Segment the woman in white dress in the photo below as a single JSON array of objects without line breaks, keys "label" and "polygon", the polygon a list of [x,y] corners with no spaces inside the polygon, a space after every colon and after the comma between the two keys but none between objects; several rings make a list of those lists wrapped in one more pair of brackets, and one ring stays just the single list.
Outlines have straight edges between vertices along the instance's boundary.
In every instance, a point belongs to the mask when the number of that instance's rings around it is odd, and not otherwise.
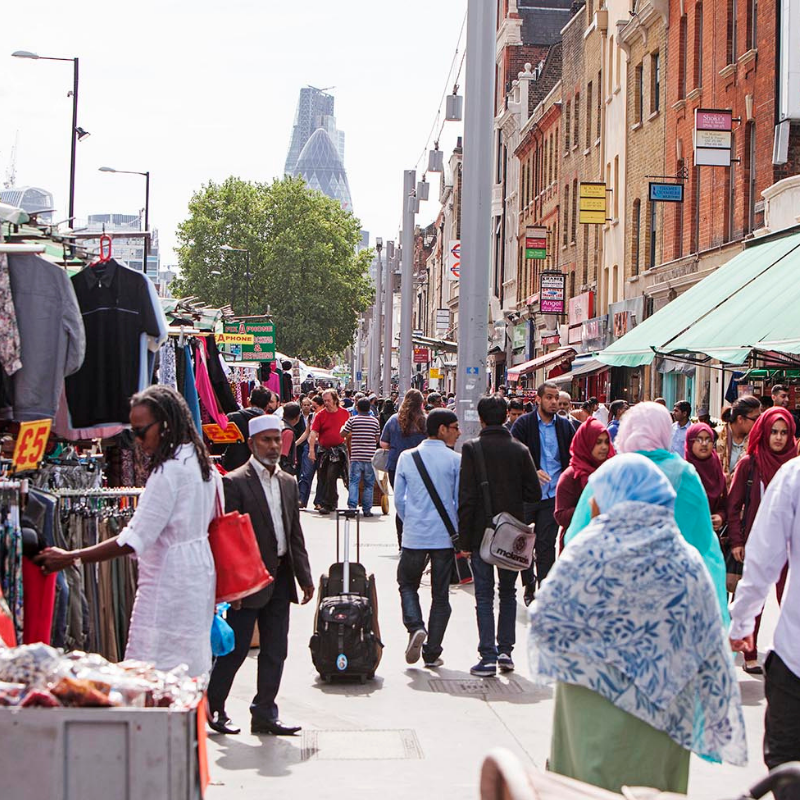
[{"label": "woman in white dress", "polygon": [[145,453],[152,456],[151,472],[133,517],[120,535],[95,546],[72,551],[48,547],[35,560],[46,574],[75,564],[100,562],[128,554],[135,555],[139,563],[139,577],[125,657],[150,663],[159,669],[169,670],[185,663],[192,677],[208,673],[211,667],[210,632],[214,614],[215,584],[214,560],[208,542],[208,526],[216,514],[217,496],[221,491],[221,480],[195,427],[188,407],[180,394],[167,386],[152,386],[132,398],[130,418],[133,433]]}]

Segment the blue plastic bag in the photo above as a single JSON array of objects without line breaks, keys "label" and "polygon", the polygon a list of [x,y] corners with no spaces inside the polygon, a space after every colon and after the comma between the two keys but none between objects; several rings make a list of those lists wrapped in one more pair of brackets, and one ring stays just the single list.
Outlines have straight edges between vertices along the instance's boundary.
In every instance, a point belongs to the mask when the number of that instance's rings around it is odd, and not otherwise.
[{"label": "blue plastic bag", "polygon": [[235,646],[235,636],[233,630],[222,615],[230,608],[230,603],[221,603],[217,605],[211,629],[211,643],[212,655],[215,657],[225,656],[232,652]]}]

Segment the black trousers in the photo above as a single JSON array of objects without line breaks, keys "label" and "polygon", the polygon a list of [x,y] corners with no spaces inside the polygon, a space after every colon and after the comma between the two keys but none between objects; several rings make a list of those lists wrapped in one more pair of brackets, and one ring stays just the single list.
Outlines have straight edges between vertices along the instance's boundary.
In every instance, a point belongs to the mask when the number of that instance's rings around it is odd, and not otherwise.
[{"label": "black trousers", "polygon": [[[768,656],[765,663],[765,694],[767,701],[767,708],[765,716],[765,731],[763,748],[765,765],[771,769],[781,764],[791,761],[800,761],[800,678],[791,671],[776,652],[772,651]],[[776,800],[800,800],[800,783],[775,791]]]},{"label": "black trousers", "polygon": [[277,572],[273,593],[268,603],[259,608],[244,608],[228,611],[227,620],[235,633],[235,648],[231,653],[217,659],[211,673],[207,696],[211,712],[225,712],[225,704],[237,672],[248,655],[255,625],[258,624],[260,639],[257,675],[257,692],[250,705],[252,718],[278,720],[278,707],[275,700],[279,690],[284,665],[288,652],[288,637],[292,582],[294,578],[288,560],[284,559]]},{"label": "black trousers", "polygon": [[[327,458],[323,460],[319,459],[319,451],[317,457],[318,468],[317,473],[318,488],[317,493],[319,499],[319,503],[322,508],[332,511],[338,508],[338,490],[337,481],[342,475],[342,467],[341,462],[334,462]],[[342,478],[346,490],[349,490],[349,483]]]},{"label": "black trousers", "polygon": [[[554,516],[555,498],[549,498],[536,503],[524,505],[525,521],[529,525],[532,521],[535,525],[536,539],[534,551],[535,555],[534,561],[536,572],[535,578],[540,586],[555,562],[557,537],[559,527]],[[527,586],[534,582],[534,569],[533,565],[528,569],[521,572],[522,583]]]}]

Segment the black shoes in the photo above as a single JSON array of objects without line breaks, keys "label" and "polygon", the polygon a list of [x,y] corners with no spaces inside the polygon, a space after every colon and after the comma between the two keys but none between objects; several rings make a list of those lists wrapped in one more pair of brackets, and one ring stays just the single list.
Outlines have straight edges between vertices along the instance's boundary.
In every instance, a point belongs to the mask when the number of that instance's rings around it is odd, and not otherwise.
[{"label": "black shoes", "polygon": [[279,736],[284,736],[293,735],[297,733],[302,729],[301,726],[290,726],[283,723],[279,720],[269,720],[252,718],[251,725],[251,734],[267,734]]},{"label": "black shoes", "polygon": [[241,729],[235,726],[229,717],[223,712],[213,712],[208,715],[207,720],[208,726],[213,730],[218,733],[235,735],[240,733]]},{"label": "black shoes", "polygon": [[535,583],[532,583],[525,586],[524,591],[523,600],[526,607],[530,606],[535,598]]}]

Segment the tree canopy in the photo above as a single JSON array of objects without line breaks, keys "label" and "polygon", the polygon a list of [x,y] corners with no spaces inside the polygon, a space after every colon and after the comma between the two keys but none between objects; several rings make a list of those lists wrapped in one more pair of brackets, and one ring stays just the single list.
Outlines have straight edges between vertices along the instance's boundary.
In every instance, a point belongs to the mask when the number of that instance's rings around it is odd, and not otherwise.
[{"label": "tree canopy", "polygon": [[[374,291],[367,272],[373,256],[371,249],[355,252],[360,239],[360,222],[334,200],[308,188],[301,178],[284,177],[267,184],[230,177],[220,184],[209,182],[194,194],[189,204],[189,217],[178,226],[180,276],[170,287],[175,296],[195,296],[212,306],[232,305],[235,315],[245,314],[247,255],[250,259],[249,312],[252,316],[270,311],[275,322],[277,347],[280,351],[313,363],[325,360],[342,352],[353,341],[358,315],[373,301]],[[220,250],[222,244],[248,251]]]}]

